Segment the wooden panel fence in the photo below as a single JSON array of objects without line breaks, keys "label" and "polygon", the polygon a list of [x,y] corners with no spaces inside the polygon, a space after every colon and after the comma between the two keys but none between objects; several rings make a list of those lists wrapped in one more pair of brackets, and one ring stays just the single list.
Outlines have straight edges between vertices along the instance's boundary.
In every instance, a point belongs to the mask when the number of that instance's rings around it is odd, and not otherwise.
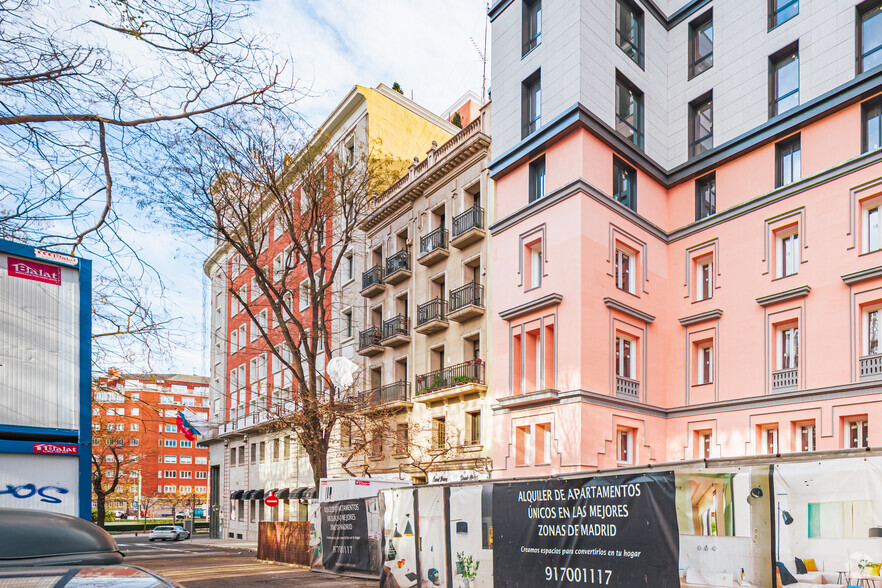
[{"label": "wooden panel fence", "polygon": [[309,566],[309,536],[310,524],[307,520],[298,522],[260,522],[258,530],[258,541],[257,558],[264,560]]}]

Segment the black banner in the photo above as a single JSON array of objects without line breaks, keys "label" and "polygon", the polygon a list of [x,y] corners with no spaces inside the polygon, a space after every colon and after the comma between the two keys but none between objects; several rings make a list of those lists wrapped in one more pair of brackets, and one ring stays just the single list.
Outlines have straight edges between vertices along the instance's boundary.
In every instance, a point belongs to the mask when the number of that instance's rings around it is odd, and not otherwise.
[{"label": "black banner", "polygon": [[337,572],[347,572],[358,571],[368,573],[376,573],[376,569],[371,569],[371,549],[368,533],[367,511],[365,499],[351,499],[320,504],[322,555],[322,565],[327,570]]},{"label": "black banner", "polygon": [[494,572],[496,587],[589,586],[673,588],[678,587],[679,536],[675,500],[674,472],[633,475],[604,476],[595,478],[500,484],[495,484],[493,492]]}]

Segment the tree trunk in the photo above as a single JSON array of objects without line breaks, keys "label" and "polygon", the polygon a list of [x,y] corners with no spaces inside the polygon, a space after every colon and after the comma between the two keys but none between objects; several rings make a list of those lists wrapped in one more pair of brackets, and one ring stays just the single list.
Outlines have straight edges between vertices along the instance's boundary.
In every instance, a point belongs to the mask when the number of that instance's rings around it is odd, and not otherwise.
[{"label": "tree trunk", "polygon": [[103,528],[105,527],[106,505],[106,497],[104,494],[96,492],[96,501],[97,519],[96,523],[99,527]]}]

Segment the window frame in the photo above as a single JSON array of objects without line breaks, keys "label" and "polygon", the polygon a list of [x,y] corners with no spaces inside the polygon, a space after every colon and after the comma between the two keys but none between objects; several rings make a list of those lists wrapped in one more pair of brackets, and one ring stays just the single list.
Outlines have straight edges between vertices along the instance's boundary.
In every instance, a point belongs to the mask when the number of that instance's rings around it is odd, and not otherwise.
[{"label": "window frame", "polygon": [[[636,169],[628,164],[623,160],[615,156],[613,158],[613,192],[612,197],[615,201],[629,209],[636,212],[637,188],[637,176]],[[626,191],[621,189],[621,185],[626,177],[628,186],[626,198],[620,198],[620,195]]]},{"label": "window frame", "polygon": [[[713,13],[712,9],[706,12],[689,23],[688,30],[689,39],[688,40],[688,81],[713,67]],[[710,23],[711,34],[710,38],[711,46],[711,51],[706,55],[697,58],[698,44],[702,30],[701,29]],[[696,71],[698,63],[709,60],[709,65],[700,71]]]},{"label": "window frame", "polygon": [[[769,56],[769,74],[768,82],[769,94],[768,115],[770,119],[798,107],[800,103],[800,81],[799,46],[798,40]],[[781,96],[778,96],[779,89],[777,72],[794,62],[796,63],[796,88]],[[796,104],[784,110],[779,110],[780,102],[796,94]]]},{"label": "window frame", "polygon": [[524,79],[521,85],[522,92],[521,101],[521,138],[523,139],[533,134],[541,128],[541,69],[538,69]]},{"label": "window frame", "polygon": [[532,203],[545,197],[546,175],[546,165],[545,154],[529,162],[528,175],[528,203]]},{"label": "window frame", "polygon": [[[776,242],[776,273],[777,279],[785,278],[798,274],[801,261],[800,248],[799,225],[795,225],[778,231],[775,236]],[[788,252],[791,254],[788,259]]]},{"label": "window frame", "polygon": [[[716,214],[716,198],[715,171],[695,179],[695,220],[698,221]],[[705,200],[703,197],[704,192],[709,190],[713,194],[710,200],[709,211],[705,210]]]},{"label": "window frame", "polygon": [[[882,96],[863,102],[862,105],[862,139],[862,154],[882,148]],[[873,119],[876,121],[878,145],[871,149],[869,145],[869,139],[870,115],[873,111],[877,111]]]},{"label": "window frame", "polygon": [[[863,25],[869,14],[875,11],[882,13],[882,0],[867,0],[855,6],[856,11],[855,26],[855,46],[856,75],[863,74],[866,70],[864,67],[864,60],[866,56],[882,50],[882,43],[870,51],[864,54],[863,47],[864,36],[863,31]],[[880,16],[878,14],[873,16]]]},{"label": "window frame", "polygon": [[[817,451],[817,427],[815,421],[814,421],[795,424],[796,432],[797,452],[808,452]],[[810,429],[810,436],[806,437],[807,429]]]},{"label": "window frame", "polygon": [[634,464],[634,430],[626,427],[617,427],[616,432],[616,458],[617,464]]},{"label": "window frame", "polygon": [[[623,124],[631,130],[631,135],[630,137],[619,131],[619,134],[638,148],[643,149],[644,145],[644,93],[625,77],[617,71],[615,86],[615,104],[616,130],[619,130],[619,125]],[[620,96],[623,91],[633,98],[629,101],[629,105],[633,105],[634,109],[633,117],[636,120],[634,125],[629,124],[619,111],[620,101]]]},{"label": "window frame", "polygon": [[[636,355],[638,350],[636,339],[623,333],[616,333],[614,348],[614,370],[615,376],[628,379],[634,381],[639,381],[637,377]],[[623,373],[626,367],[628,368],[627,375]],[[627,348],[627,358],[624,352]]]},{"label": "window frame", "polygon": [[[523,0],[522,5],[522,51],[521,56],[524,57],[541,44],[542,22],[541,23],[542,11],[541,0]],[[534,21],[533,16],[534,12],[536,28],[535,32],[532,30]]]},{"label": "window frame", "polygon": [[[617,47],[630,59],[642,69],[645,67],[644,50],[644,15],[642,10],[635,4],[627,0],[616,0],[616,10],[614,16],[615,42]],[[629,36],[626,40],[619,28],[620,12],[623,8],[630,12],[632,21],[636,24],[637,31],[634,40]],[[625,45],[632,46],[636,55],[631,55]]]},{"label": "window frame", "polygon": [[704,256],[694,259],[695,273],[695,280],[694,301],[699,302],[713,298],[713,268],[714,262],[712,256]]},{"label": "window frame", "polygon": [[705,385],[714,383],[714,346],[712,341],[697,344],[697,358],[696,385]]},{"label": "window frame", "polygon": [[[791,0],[787,1],[786,5],[780,8],[775,7],[776,0],[769,0],[768,5],[768,29],[769,31],[791,20],[799,15],[799,0]],[[789,17],[783,20],[778,21],[778,15],[792,5],[796,4],[797,8],[796,12]]]},{"label": "window frame", "polygon": [[[780,188],[784,186],[789,185],[802,179],[801,170],[801,135],[798,133],[775,144],[776,179],[775,187]],[[791,157],[790,166],[791,177],[789,182],[785,182],[784,174],[786,167],[784,163],[784,157]],[[796,160],[793,159],[794,154],[798,154]]]},{"label": "window frame", "polygon": [[631,294],[635,294],[636,286],[636,275],[637,267],[636,260],[637,254],[632,250],[617,243],[615,249],[614,272],[615,285],[617,289]]},{"label": "window frame", "polygon": [[[856,449],[863,449],[869,446],[869,420],[867,416],[849,418],[845,420],[845,429],[844,434],[845,448]],[[857,424],[857,437],[852,437],[852,428]]]},{"label": "window frame", "polygon": [[[688,106],[689,110],[689,122],[688,126],[689,138],[689,159],[693,158],[713,149],[713,93],[710,91],[691,101]],[[706,107],[709,108],[710,132],[699,139],[697,135],[698,129],[698,117],[701,110]],[[699,152],[697,147],[710,138],[710,146],[704,148]]]}]

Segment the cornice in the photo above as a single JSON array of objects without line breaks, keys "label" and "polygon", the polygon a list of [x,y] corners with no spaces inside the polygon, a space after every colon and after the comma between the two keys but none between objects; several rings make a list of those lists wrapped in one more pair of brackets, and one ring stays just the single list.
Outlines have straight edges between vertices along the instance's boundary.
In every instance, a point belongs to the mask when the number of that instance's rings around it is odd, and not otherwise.
[{"label": "cornice", "polygon": [[508,321],[551,306],[560,304],[563,297],[560,293],[553,293],[528,302],[499,312],[499,316],[504,320]]},{"label": "cornice", "polygon": [[777,303],[805,297],[810,293],[812,287],[805,285],[796,288],[757,298],[756,301],[759,305],[765,307]]},{"label": "cornice", "polygon": [[685,317],[679,319],[679,321],[682,326],[688,326],[699,323],[718,319],[722,316],[723,312],[721,309],[714,309],[709,311]]},{"label": "cornice", "polygon": [[622,313],[647,323],[653,323],[656,317],[627,305],[611,298],[605,297],[603,300],[604,304],[609,308],[616,310]]},{"label": "cornice", "polygon": [[841,276],[844,283],[850,286],[857,283],[880,277],[882,277],[882,266],[878,266],[847,274]]}]

